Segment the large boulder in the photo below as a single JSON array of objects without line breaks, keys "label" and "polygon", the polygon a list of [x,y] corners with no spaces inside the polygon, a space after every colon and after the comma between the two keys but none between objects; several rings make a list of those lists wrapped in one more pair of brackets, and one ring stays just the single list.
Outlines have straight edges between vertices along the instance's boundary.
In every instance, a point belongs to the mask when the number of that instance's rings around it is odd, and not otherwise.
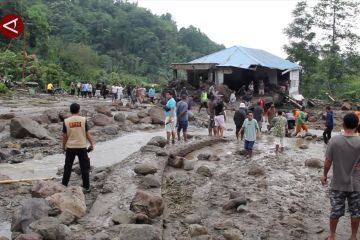
[{"label": "large boulder", "polygon": [[44,139],[53,140],[53,139],[49,134],[47,130],[43,128],[43,127],[33,120],[28,118],[22,118],[18,117],[12,119],[10,125],[10,131],[11,137],[17,138],[34,137],[32,138]]},{"label": "large boulder", "polygon": [[343,102],[341,108],[341,110],[348,111],[352,109],[352,104],[349,102]]},{"label": "large boulder", "polygon": [[312,159],[307,159],[305,162],[305,166],[313,168],[319,168],[319,169],[323,168],[323,161],[320,159],[314,158],[310,158]]},{"label": "large boulder", "polygon": [[95,126],[106,126],[112,124],[112,119],[111,119],[105,115],[103,114],[98,114],[94,116],[93,116],[92,120]]},{"label": "large boulder", "polygon": [[161,136],[156,136],[152,138],[147,144],[149,145],[153,145],[158,146],[162,148],[166,146],[167,142],[166,138],[165,138]]},{"label": "large boulder", "polygon": [[183,157],[177,156],[175,156],[171,154],[168,158],[168,165],[175,168],[183,168],[184,161],[185,161],[187,160]]},{"label": "large boulder", "polygon": [[159,177],[152,174],[150,174],[146,175],[142,180],[141,183],[144,187],[153,188],[157,188],[161,186],[161,183]]},{"label": "large boulder", "polygon": [[191,224],[189,227],[189,234],[192,238],[193,237],[204,235],[208,235],[208,230],[204,226],[197,224]]},{"label": "large boulder", "polygon": [[48,118],[51,123],[56,123],[60,122],[59,113],[58,111],[54,111],[54,109],[49,110],[51,109],[44,111],[44,113]]},{"label": "large boulder", "polygon": [[42,115],[38,115],[31,117],[31,119],[39,123],[40,124],[49,124],[51,123],[47,115],[43,114]]},{"label": "large boulder", "polygon": [[205,165],[202,166],[199,167],[199,169],[198,167],[196,171],[197,173],[206,177],[211,177],[212,175],[212,173],[209,167]]},{"label": "large boulder", "polygon": [[128,120],[135,124],[139,123],[140,120],[138,116],[133,114],[131,114],[127,116],[127,120]]},{"label": "large boulder", "polygon": [[44,239],[49,240],[66,240],[71,239],[71,230],[66,226],[62,224],[61,223],[58,219],[51,217],[44,217],[32,223],[31,223],[29,227],[30,231],[40,234]]},{"label": "large boulder", "polygon": [[32,188],[31,193],[32,197],[37,198],[45,198],[50,196],[56,193],[63,192],[67,189],[64,186],[58,182],[52,181],[39,181],[39,182],[35,184]]},{"label": "large boulder", "polygon": [[109,117],[113,117],[112,116],[111,108],[108,106],[98,106],[97,108],[96,106],[96,111],[99,113],[103,114]]},{"label": "large boulder", "polygon": [[149,116],[147,116],[145,117],[141,119],[140,118],[140,123],[148,124],[152,124],[152,118]]},{"label": "large boulder", "polygon": [[50,197],[46,198],[51,206],[57,208],[61,210],[62,214],[69,214],[69,213],[77,218],[81,218],[82,217],[86,214],[86,210],[85,197],[82,191],[82,187],[70,187],[64,192],[56,193]]},{"label": "large boulder", "polygon": [[151,117],[153,125],[154,124],[164,124],[164,118],[165,120],[164,114],[164,110],[155,107],[150,109],[149,110],[148,112],[150,117]]},{"label": "large boulder", "polygon": [[155,227],[151,225],[143,224],[125,224],[117,226],[119,229],[119,240],[158,240],[162,239],[162,238],[159,231],[155,229]]},{"label": "large boulder", "polygon": [[137,191],[132,201],[129,209],[136,213],[142,213],[146,215],[151,218],[154,218],[163,214],[164,206],[163,198],[144,191]]},{"label": "large boulder", "polygon": [[125,211],[121,211],[115,212],[112,216],[112,220],[114,224],[129,224],[137,222],[136,221],[136,217],[135,219],[136,214],[131,211],[127,210]]},{"label": "large boulder", "polygon": [[114,116],[114,120],[118,122],[123,122],[121,123],[125,122],[126,118],[125,114],[120,112],[121,113],[116,113]]},{"label": "large boulder", "polygon": [[136,173],[142,175],[153,174],[157,172],[157,168],[153,165],[145,163],[143,164],[139,164],[135,166],[134,171]]},{"label": "large boulder", "polygon": [[11,228],[12,231],[21,232],[25,233],[27,230],[29,225],[33,222],[43,217],[47,217],[50,209],[49,205],[45,199],[36,198],[33,198],[26,200],[22,206],[14,212],[12,219]]}]

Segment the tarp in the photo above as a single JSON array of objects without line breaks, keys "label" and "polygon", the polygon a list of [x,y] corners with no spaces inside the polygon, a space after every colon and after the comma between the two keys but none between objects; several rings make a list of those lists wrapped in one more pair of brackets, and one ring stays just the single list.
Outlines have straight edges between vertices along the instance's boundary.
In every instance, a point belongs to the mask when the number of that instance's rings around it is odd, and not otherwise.
[{"label": "tarp", "polygon": [[275,69],[283,70],[290,69],[300,69],[302,66],[281,58],[263,50],[249,48],[238,46],[234,46],[229,48],[216,52],[189,62],[191,64],[202,63],[217,64],[217,66],[231,67],[235,67],[248,69],[251,66],[261,66],[270,68]]}]

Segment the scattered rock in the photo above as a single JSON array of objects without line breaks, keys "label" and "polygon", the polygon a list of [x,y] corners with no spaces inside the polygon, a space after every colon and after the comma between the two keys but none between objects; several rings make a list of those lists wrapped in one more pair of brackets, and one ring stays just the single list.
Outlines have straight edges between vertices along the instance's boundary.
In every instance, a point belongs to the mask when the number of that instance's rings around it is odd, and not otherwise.
[{"label": "scattered rock", "polygon": [[307,159],[305,162],[305,166],[313,168],[323,168],[323,161],[319,159],[315,158],[310,158],[312,159]]},{"label": "scattered rock", "polygon": [[185,158],[178,156],[170,155],[168,159],[168,165],[175,168],[182,168],[183,166],[183,164],[185,160]]},{"label": "scattered rock", "polygon": [[211,156],[211,154],[199,154],[197,157],[198,160],[209,160],[209,159]]},{"label": "scattered rock", "polygon": [[207,160],[212,161],[220,161],[221,159],[219,156],[215,155],[211,155],[209,159]]},{"label": "scattered rock", "polygon": [[5,162],[5,159],[6,161],[9,157],[10,159],[10,154],[9,153],[2,150],[0,150],[0,159],[1,161],[0,162]]},{"label": "scattered rock", "polygon": [[2,132],[5,128],[5,124],[1,123],[0,124],[0,132]]},{"label": "scattered rock", "polygon": [[309,148],[309,146],[307,144],[303,144],[299,146],[300,149],[304,149],[304,150]]},{"label": "scattered rock", "polygon": [[11,119],[15,117],[15,114],[13,113],[7,113],[3,114],[0,114],[0,119],[7,120]]},{"label": "scattered rock", "polygon": [[154,108],[149,109],[149,111],[148,112],[150,117],[151,117],[153,125],[154,124],[164,124],[164,111],[162,109],[154,107]]},{"label": "scattered rock", "polygon": [[50,136],[48,132],[43,127],[33,120],[28,118],[21,118],[17,117],[12,119],[10,125],[10,131],[11,137],[18,138],[32,137],[40,139],[45,139],[54,140]]},{"label": "scattered rock", "polygon": [[50,110],[46,110],[44,113],[48,118],[51,123],[56,123],[60,122],[59,115],[60,114],[56,111],[52,109],[53,110],[48,109]]},{"label": "scattered rock", "polygon": [[307,141],[312,141],[313,139],[313,137],[311,136],[306,136],[305,139]]},{"label": "scattered rock", "polygon": [[264,167],[261,166],[255,163],[254,165],[253,163],[250,167],[249,172],[248,170],[248,175],[257,176],[261,176],[265,175]]},{"label": "scattered rock", "polygon": [[146,163],[142,164],[139,164],[135,166],[134,171],[135,173],[143,175],[152,174],[156,173],[158,169],[154,165]]},{"label": "scattered rock", "polygon": [[40,147],[41,145],[41,143],[39,139],[35,138],[31,139],[24,139],[21,143],[21,147]]},{"label": "scattered rock", "polygon": [[61,183],[53,181],[39,181],[32,187],[31,192],[32,197],[37,198],[45,198],[50,196],[56,193],[64,192],[66,189]]},{"label": "scattered rock", "polygon": [[313,116],[309,117],[308,121],[310,122],[314,122],[318,121],[318,118],[316,116]]},{"label": "scattered rock", "polygon": [[44,239],[49,240],[66,240],[71,239],[71,230],[66,226],[62,224],[61,223],[58,219],[51,217],[45,217],[30,224],[29,229],[34,232],[40,234]]},{"label": "scattered rock", "polygon": [[230,229],[232,230],[228,230],[224,231],[223,235],[225,239],[226,240],[239,240],[243,239],[243,236],[240,230],[236,229]]},{"label": "scattered rock", "polygon": [[104,232],[99,232],[92,236],[91,237],[90,239],[86,238],[86,240],[111,240],[110,236]]},{"label": "scattered rock", "polygon": [[85,196],[84,195],[81,187],[68,187],[65,192],[57,193],[51,196],[46,198],[51,206],[60,209],[62,213],[67,212],[78,218],[80,218],[84,216],[86,212]]},{"label": "scattered rock", "polygon": [[139,117],[137,115],[131,114],[129,115],[128,115],[126,119],[130,121],[135,124],[139,123],[140,121]]},{"label": "scattered rock", "polygon": [[183,169],[187,171],[190,171],[194,169],[195,165],[195,161],[187,160],[185,159],[183,162]]},{"label": "scattered rock", "polygon": [[140,149],[141,152],[152,152],[156,153],[157,151],[161,150],[161,148],[156,146],[150,145],[145,145],[146,146],[142,146]]},{"label": "scattered rock", "polygon": [[114,116],[114,120],[118,122],[124,123],[126,121],[126,117],[124,113],[116,113]]},{"label": "scattered rock", "polygon": [[36,198],[32,198],[27,200],[26,200],[22,206],[14,212],[12,219],[11,228],[12,231],[23,232],[21,233],[26,233],[30,224],[35,221],[40,219],[43,217],[47,217],[50,209],[49,205],[45,199]]},{"label": "scattered rock", "polygon": [[112,116],[111,108],[108,106],[99,106],[97,107],[96,108],[96,112],[103,114],[109,117],[113,117]]},{"label": "scattered rock", "polygon": [[150,116],[146,116],[148,117],[145,117],[141,119],[140,118],[140,123],[148,124],[152,124],[152,120]]},{"label": "scattered rock", "polygon": [[123,225],[116,226],[120,229],[119,230],[115,232],[119,232],[119,240],[158,240],[162,239],[160,235],[160,232],[150,225],[140,224],[123,224]]},{"label": "scattered rock", "polygon": [[201,219],[199,215],[197,214],[190,214],[192,215],[187,215],[184,220],[185,223],[190,224],[201,224]]},{"label": "scattered rock", "polygon": [[200,166],[199,169],[198,167],[196,172],[201,175],[208,177],[211,177],[212,175],[212,173],[209,167],[205,165],[202,165],[204,166]]},{"label": "scattered rock", "polygon": [[43,158],[43,154],[41,153],[37,153],[33,156],[33,160],[42,160]]},{"label": "scattered rock", "polygon": [[146,186],[147,187],[153,188],[157,188],[161,186],[161,184],[160,179],[156,176],[152,174],[149,174],[145,176],[142,180],[142,185]]},{"label": "scattered rock", "polygon": [[8,151],[11,156],[15,156],[21,154],[21,151],[18,149],[9,149],[9,151]]},{"label": "scattered rock", "polygon": [[341,108],[341,110],[347,111],[352,110],[352,104],[349,102],[343,102]]},{"label": "scattered rock", "polygon": [[136,224],[151,224],[152,222],[151,218],[150,220],[149,217],[146,215],[141,213],[137,213],[136,215],[135,213],[135,220]]},{"label": "scattered rock", "polygon": [[141,111],[137,113],[137,116],[140,118],[144,118],[148,116],[148,113],[144,111]]},{"label": "scattered rock", "polygon": [[164,203],[162,197],[157,196],[153,195],[150,193],[142,191],[137,191],[132,201],[129,209],[136,213],[142,213],[150,217],[150,218],[154,218],[163,214],[164,207]]},{"label": "scattered rock", "polygon": [[92,122],[93,122],[95,126],[106,126],[111,124],[112,122],[112,120],[110,118],[103,114],[98,114],[94,116],[93,115]]},{"label": "scattered rock", "polygon": [[114,223],[115,224],[129,224],[134,223],[136,222],[135,213],[132,212],[128,210],[126,211],[120,211],[114,214],[113,213],[112,220]]},{"label": "scattered rock", "polygon": [[197,224],[191,224],[189,227],[189,233],[191,237],[194,237],[202,235],[208,235],[208,231],[204,226]]},{"label": "scattered rock", "polygon": [[64,122],[65,119],[71,117],[71,113],[62,111],[60,112],[59,112],[58,117],[62,123],[63,122]]},{"label": "scattered rock", "polygon": [[236,191],[232,191],[231,190],[229,199],[232,200],[230,199],[235,199],[241,197],[245,196],[244,195],[242,192]]},{"label": "scattered rock", "polygon": [[237,150],[235,153],[235,154],[244,156],[248,155],[248,151],[244,149],[240,150]]},{"label": "scattered rock", "polygon": [[147,145],[150,145],[159,147],[159,143],[156,141],[152,139],[148,142],[147,141]]},{"label": "scattered rock", "polygon": [[40,235],[36,233],[29,233],[27,234],[21,234],[18,236],[17,236],[15,240],[43,240],[43,237]]},{"label": "scattered rock", "polygon": [[237,197],[239,198],[232,199],[226,202],[223,206],[223,210],[228,210],[235,209],[239,206],[242,205],[246,205],[247,201],[246,199],[242,197]]},{"label": "scattered rock", "polygon": [[118,128],[116,127],[110,126],[106,126],[108,127],[104,127],[102,130],[102,132],[108,135],[117,135],[118,133]]},{"label": "scattered rock", "polygon": [[168,156],[169,154],[166,150],[162,149],[161,149],[157,151],[156,154],[158,156]]},{"label": "scattered rock", "polygon": [[31,119],[39,123],[40,124],[49,124],[51,123],[47,115],[43,114],[41,115],[39,115],[31,117]]}]

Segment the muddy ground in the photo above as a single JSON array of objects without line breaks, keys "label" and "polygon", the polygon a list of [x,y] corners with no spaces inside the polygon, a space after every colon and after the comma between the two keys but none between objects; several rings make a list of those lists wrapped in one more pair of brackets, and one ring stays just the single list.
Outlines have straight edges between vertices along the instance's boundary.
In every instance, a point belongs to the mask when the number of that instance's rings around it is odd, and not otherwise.
[{"label": "muddy ground", "polygon": [[[137,190],[145,190],[162,197],[166,207],[162,215],[153,219],[151,223],[161,239],[325,239],[328,227],[327,222],[329,210],[328,188],[320,185],[321,167],[325,149],[320,137],[324,122],[321,118],[324,109],[307,109],[318,120],[310,123],[312,136],[307,138],[287,138],[285,153],[276,155],[274,151],[274,138],[269,133],[263,133],[261,140],[256,144],[254,157],[250,160],[242,156],[243,143],[234,138],[233,112],[229,111],[227,123],[226,140],[215,142],[210,138],[206,137],[207,131],[204,127],[207,118],[204,110],[199,114],[195,105],[194,115],[196,120],[191,122],[190,133],[194,136],[189,143],[179,142],[164,149],[167,154],[173,153],[192,163],[194,169],[186,170],[169,166],[167,156],[158,156],[155,152],[137,151],[153,136],[164,135],[161,125],[126,122],[121,124],[115,122],[109,125],[117,127],[114,135],[104,131],[106,127],[95,126],[93,130],[98,147],[90,157],[94,163],[91,179],[93,191],[86,195],[87,215],[70,225],[73,239],[97,239],[92,237],[104,232],[109,239],[120,239],[117,227],[112,220],[114,212],[128,210],[133,197]],[[8,175],[14,179],[23,177],[46,177],[61,173],[63,155],[61,155],[61,122],[41,124],[55,136],[55,142],[32,147],[21,145],[25,141],[32,141],[33,139],[14,139],[9,136],[9,124],[11,120],[0,120],[5,127],[0,133],[1,143],[0,150],[18,149],[18,153],[10,156],[7,162],[23,162],[18,164],[0,163],[0,174]],[[40,98],[31,98],[1,99],[0,114],[13,113],[17,116],[32,117],[42,115],[46,110],[57,111],[65,111],[74,99],[66,97],[54,99],[44,96]],[[10,185],[0,185],[0,234],[10,238],[9,230],[12,212],[30,197],[30,191],[34,183],[18,183]],[[113,113],[124,112],[128,115],[137,113],[152,106],[146,105],[135,108],[113,106],[109,101],[90,99],[76,99],[89,117],[94,115],[94,106],[105,105],[113,109]],[[161,180],[161,186],[149,189],[142,185],[143,177],[134,173],[134,166],[142,163],[153,164],[158,170],[155,176]],[[349,213],[342,219],[338,228],[338,239],[348,239],[350,231]],[[232,195],[244,200],[238,208],[223,209]],[[334,131],[340,132],[341,118],[345,112],[336,109],[336,126]],[[217,161],[199,160],[198,154],[209,154],[217,157]],[[77,186],[82,183],[78,174],[72,174],[71,185]],[[121,154],[115,155],[122,147],[122,141],[133,147]],[[315,167],[305,166],[305,162],[311,158],[316,162]],[[207,168],[206,173],[198,171],[201,166]],[[43,164],[47,169],[40,169]]]}]

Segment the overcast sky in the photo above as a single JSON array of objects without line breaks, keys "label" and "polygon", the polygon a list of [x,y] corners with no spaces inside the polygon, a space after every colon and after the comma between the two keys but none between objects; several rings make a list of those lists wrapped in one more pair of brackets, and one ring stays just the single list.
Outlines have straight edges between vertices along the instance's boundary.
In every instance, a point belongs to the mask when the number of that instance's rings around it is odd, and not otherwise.
[{"label": "overcast sky", "polygon": [[214,41],[227,47],[238,45],[246,47],[262,49],[284,58],[286,57],[286,53],[282,50],[282,46],[288,42],[286,37],[283,33],[283,29],[292,21],[291,13],[295,7],[298,0],[138,0],[138,5],[149,9],[155,14],[160,15],[166,13],[171,13],[179,28],[192,25],[198,28]]}]

